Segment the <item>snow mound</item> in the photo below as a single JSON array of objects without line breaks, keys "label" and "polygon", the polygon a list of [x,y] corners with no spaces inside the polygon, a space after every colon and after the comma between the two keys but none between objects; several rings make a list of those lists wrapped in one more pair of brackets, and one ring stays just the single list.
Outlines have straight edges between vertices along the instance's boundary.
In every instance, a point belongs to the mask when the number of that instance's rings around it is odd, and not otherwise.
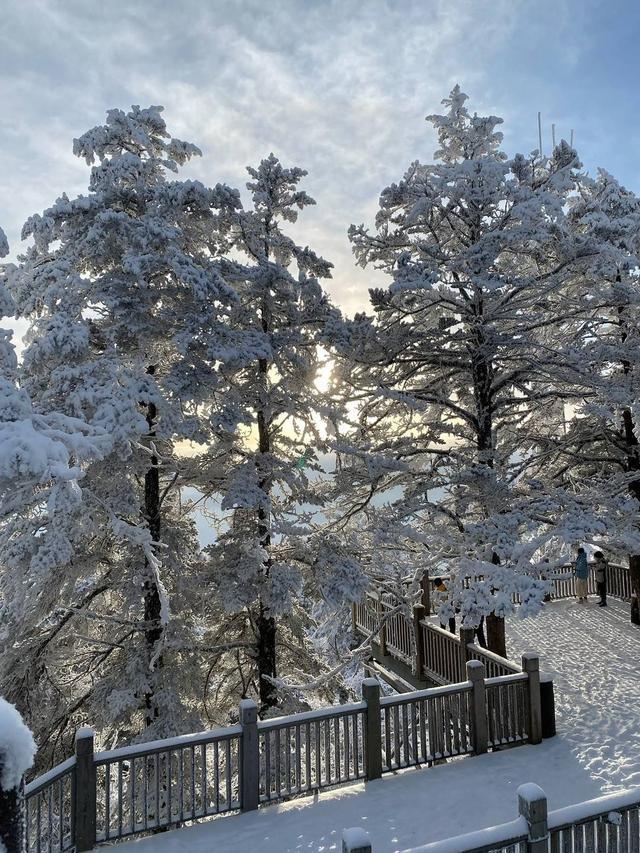
[{"label": "snow mound", "polygon": [[32,765],[36,750],[36,745],[31,732],[25,724],[16,708],[0,696],[0,761],[1,769],[0,784],[4,790],[9,790],[18,786],[24,774]]}]

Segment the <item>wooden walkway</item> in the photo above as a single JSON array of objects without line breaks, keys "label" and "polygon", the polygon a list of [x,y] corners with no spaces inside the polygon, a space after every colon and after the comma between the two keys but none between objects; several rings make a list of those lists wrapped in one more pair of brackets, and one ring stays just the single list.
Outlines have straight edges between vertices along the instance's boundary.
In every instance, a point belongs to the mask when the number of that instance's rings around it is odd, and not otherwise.
[{"label": "wooden walkway", "polygon": [[[414,594],[420,598],[420,603],[410,606],[411,597],[394,591],[372,590],[358,603],[353,606],[353,628],[362,636],[371,638],[372,656],[367,665],[368,671],[401,692],[424,688],[430,686],[458,683],[466,678],[466,663],[470,660],[479,660],[485,665],[487,677],[495,677],[521,672],[521,666],[516,662],[501,657],[474,643],[474,631],[461,628],[459,636],[440,627],[427,617],[434,614],[429,593],[429,578],[423,578],[420,591]],[[632,588],[629,570],[623,566],[609,565],[608,595],[627,601],[631,600]],[[551,599],[555,600],[575,598],[575,579],[567,573],[552,580]],[[591,568],[588,584],[589,594],[596,594],[595,573]]]}]

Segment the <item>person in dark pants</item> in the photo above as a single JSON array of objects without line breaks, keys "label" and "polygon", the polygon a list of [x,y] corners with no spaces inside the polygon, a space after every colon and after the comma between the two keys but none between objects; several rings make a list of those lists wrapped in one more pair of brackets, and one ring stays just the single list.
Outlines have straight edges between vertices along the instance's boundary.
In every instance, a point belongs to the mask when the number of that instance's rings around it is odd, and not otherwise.
[{"label": "person in dark pants", "polygon": [[[446,601],[448,591],[447,587],[442,578],[438,577],[434,579],[434,590],[441,595],[436,597],[439,603]],[[449,617],[449,629],[451,633],[456,634],[456,623],[455,616]],[[442,629],[446,627],[442,622],[441,624]]]},{"label": "person in dark pants", "polygon": [[608,565],[603,553],[604,552],[598,551],[594,553],[594,565],[597,588],[598,593],[600,596],[600,601],[599,606],[603,607],[607,606],[606,596],[607,588],[607,581]]}]

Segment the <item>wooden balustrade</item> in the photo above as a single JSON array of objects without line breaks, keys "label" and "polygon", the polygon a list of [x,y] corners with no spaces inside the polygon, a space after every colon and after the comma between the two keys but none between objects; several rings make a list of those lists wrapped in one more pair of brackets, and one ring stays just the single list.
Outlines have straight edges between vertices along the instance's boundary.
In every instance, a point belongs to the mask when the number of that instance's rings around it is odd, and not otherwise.
[{"label": "wooden balustrade", "polygon": [[546,793],[536,784],[528,783],[519,787],[517,791],[519,817],[507,823],[430,843],[419,848],[422,853],[521,853],[555,853],[561,851],[597,851],[601,853],[631,853],[640,849],[640,788],[629,789],[549,812]]},{"label": "wooden balustrade", "polygon": [[430,763],[445,758],[473,753],[472,732],[471,684],[465,683],[386,697],[380,700],[382,720],[383,773],[406,767]]},{"label": "wooden balustrade", "polygon": [[540,689],[536,659],[531,659],[526,673],[485,680],[484,664],[470,660],[459,683],[381,698],[379,683],[372,678],[363,682],[363,701],[258,722],[255,702],[242,699],[239,725],[97,753],[93,752],[93,731],[79,730],[75,756],[25,787],[28,853],[59,853],[72,848],[80,853],[100,844],[232,811],[250,811],[258,806],[361,779],[373,779],[405,767],[433,763],[444,758],[485,752],[487,748],[535,740],[529,720],[539,719]]},{"label": "wooden balustrade", "polygon": [[367,706],[365,702],[289,716],[260,722],[258,726],[260,741],[260,802],[274,802],[299,794],[363,778],[366,770],[364,743]]},{"label": "wooden balustrade", "polygon": [[464,680],[465,665],[466,659],[459,638],[450,632],[424,620],[421,623],[424,653],[424,662],[422,671],[427,679],[438,684],[447,684],[456,683]]}]

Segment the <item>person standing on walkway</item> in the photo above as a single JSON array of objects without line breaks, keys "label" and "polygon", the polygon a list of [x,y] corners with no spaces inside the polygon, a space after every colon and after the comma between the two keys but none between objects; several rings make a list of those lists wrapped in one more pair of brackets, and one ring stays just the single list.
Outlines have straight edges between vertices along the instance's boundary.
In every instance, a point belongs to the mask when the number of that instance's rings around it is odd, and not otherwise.
[{"label": "person standing on walkway", "polygon": [[597,551],[594,555],[594,564],[597,588],[598,593],[600,596],[600,601],[599,606],[603,607],[607,606],[606,596],[607,588],[608,563],[602,551]]},{"label": "person standing on walkway", "polygon": [[587,561],[587,556],[584,548],[578,547],[577,556],[575,564],[574,572],[576,580],[576,597],[580,603],[587,603],[587,583],[589,571]]},{"label": "person standing on walkway", "polygon": [[[441,605],[447,602],[448,596],[448,589],[442,578],[438,577],[434,579],[434,586],[436,603]],[[451,616],[448,621],[449,625],[449,629],[451,633],[456,634],[456,623],[455,616]],[[446,630],[446,625],[441,621],[441,627]]]}]

